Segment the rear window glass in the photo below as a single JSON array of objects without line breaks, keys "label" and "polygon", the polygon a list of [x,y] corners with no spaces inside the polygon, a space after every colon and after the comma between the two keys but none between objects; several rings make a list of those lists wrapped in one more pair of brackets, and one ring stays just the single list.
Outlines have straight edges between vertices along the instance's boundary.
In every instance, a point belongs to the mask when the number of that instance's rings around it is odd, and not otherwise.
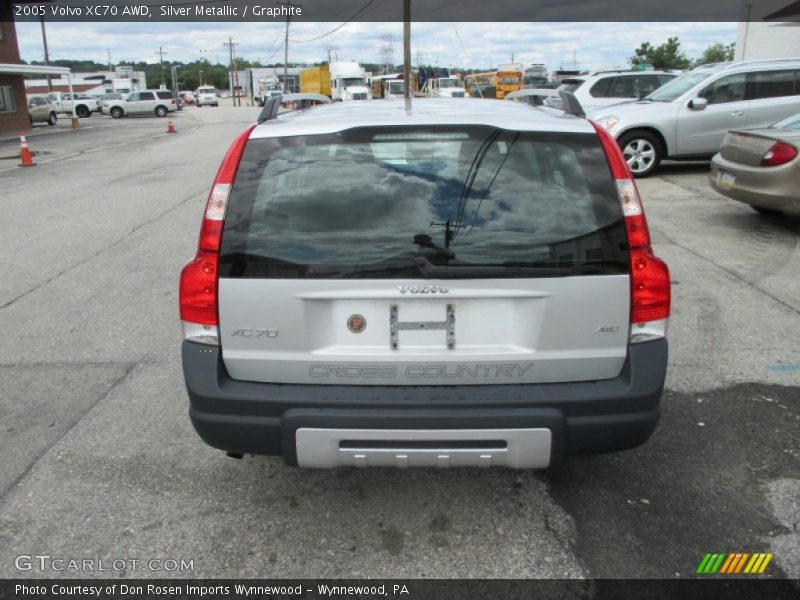
[{"label": "rear window glass", "polygon": [[221,277],[424,277],[429,265],[437,266],[435,278],[478,276],[476,271],[448,267],[492,266],[478,277],[530,277],[533,268],[561,267],[551,274],[588,274],[628,272],[625,233],[615,189],[599,140],[595,134],[524,133],[484,127],[417,129],[354,129],[337,134],[250,140],[243,155],[226,214],[221,251]]},{"label": "rear window glass", "polygon": [[158,91],[156,93],[159,99],[172,99],[173,97],[172,93],[168,91]]}]

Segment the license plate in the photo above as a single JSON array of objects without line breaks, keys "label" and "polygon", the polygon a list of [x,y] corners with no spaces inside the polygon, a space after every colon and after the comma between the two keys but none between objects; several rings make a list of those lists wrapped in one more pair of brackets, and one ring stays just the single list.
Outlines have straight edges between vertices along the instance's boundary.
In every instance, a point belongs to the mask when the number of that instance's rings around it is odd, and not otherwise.
[{"label": "license plate", "polygon": [[731,173],[723,171],[719,171],[718,176],[718,187],[725,189],[730,189],[735,186],[736,177]]}]

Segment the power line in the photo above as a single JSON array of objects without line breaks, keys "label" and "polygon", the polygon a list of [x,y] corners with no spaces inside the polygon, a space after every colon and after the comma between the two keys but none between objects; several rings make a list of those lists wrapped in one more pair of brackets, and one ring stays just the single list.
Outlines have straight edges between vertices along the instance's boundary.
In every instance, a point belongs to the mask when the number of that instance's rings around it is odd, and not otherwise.
[{"label": "power line", "polygon": [[371,5],[377,0],[370,0],[348,19],[335,28],[327,32],[316,37],[305,40],[291,40],[291,42],[300,44],[313,42],[328,36],[337,31],[355,19]]},{"label": "power line", "polygon": [[[345,6],[340,8],[336,13],[326,17],[326,21],[330,22],[334,22],[338,21],[340,16],[347,14],[350,10],[359,0],[351,0]],[[318,23],[313,23],[309,26],[298,30],[296,34],[302,37],[318,27]]]}]

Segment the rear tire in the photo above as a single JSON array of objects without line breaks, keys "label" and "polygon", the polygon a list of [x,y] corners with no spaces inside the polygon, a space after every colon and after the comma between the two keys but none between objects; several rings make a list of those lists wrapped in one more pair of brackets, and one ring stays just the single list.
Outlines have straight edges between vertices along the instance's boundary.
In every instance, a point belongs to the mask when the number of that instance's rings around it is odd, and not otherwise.
[{"label": "rear tire", "polygon": [[48,120],[48,124],[51,126],[55,126],[57,122],[57,115],[55,112],[51,112]]},{"label": "rear tire", "polygon": [[168,111],[166,107],[162,106],[159,106],[155,108],[155,113],[158,117],[162,118],[167,116]]},{"label": "rear tire", "polygon": [[91,116],[91,111],[89,111],[88,107],[81,105],[76,108],[76,113],[79,118],[87,118]]},{"label": "rear tire", "polygon": [[119,107],[114,107],[110,109],[110,114],[112,118],[117,119],[122,118],[124,115],[124,110]]},{"label": "rear tire", "polygon": [[619,138],[618,142],[629,168],[635,177],[646,177],[652,174],[659,166],[664,154],[661,143],[657,136],[647,131],[636,130],[625,134]]},{"label": "rear tire", "polygon": [[760,214],[770,216],[774,216],[783,214],[783,211],[779,210],[773,209],[757,206],[752,206],[751,204],[751,208]]}]

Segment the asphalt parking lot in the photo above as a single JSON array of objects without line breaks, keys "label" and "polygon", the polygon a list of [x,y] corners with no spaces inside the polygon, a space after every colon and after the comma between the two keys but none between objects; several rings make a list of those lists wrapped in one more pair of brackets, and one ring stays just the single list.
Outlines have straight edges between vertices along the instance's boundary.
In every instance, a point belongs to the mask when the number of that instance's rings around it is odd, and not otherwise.
[{"label": "asphalt parking lot", "polygon": [[[189,423],[179,355],[181,336],[177,312],[177,275],[193,254],[208,188],[231,139],[257,116],[257,107],[187,108],[174,117],[178,134],[166,135],[166,119],[84,119],[79,130],[37,128],[28,138],[40,164],[28,169],[15,168],[16,160],[0,160],[0,251],[0,328],[5,338],[0,350],[0,456],[0,577],[87,575],[15,568],[15,556],[39,553],[61,558],[193,559],[193,572],[126,570],[126,576],[281,577],[692,577],[705,552],[775,552],[766,576],[800,578],[800,231],[800,215],[766,217],[712,192],[707,185],[707,163],[669,164],[656,176],[640,182],[656,252],[669,263],[673,279],[673,314],[670,324],[670,363],[661,424],[650,443],[622,454],[576,458],[545,472],[457,470],[368,470],[300,471],[268,457],[229,458],[201,443]],[[0,157],[16,142],[0,142]]]}]

